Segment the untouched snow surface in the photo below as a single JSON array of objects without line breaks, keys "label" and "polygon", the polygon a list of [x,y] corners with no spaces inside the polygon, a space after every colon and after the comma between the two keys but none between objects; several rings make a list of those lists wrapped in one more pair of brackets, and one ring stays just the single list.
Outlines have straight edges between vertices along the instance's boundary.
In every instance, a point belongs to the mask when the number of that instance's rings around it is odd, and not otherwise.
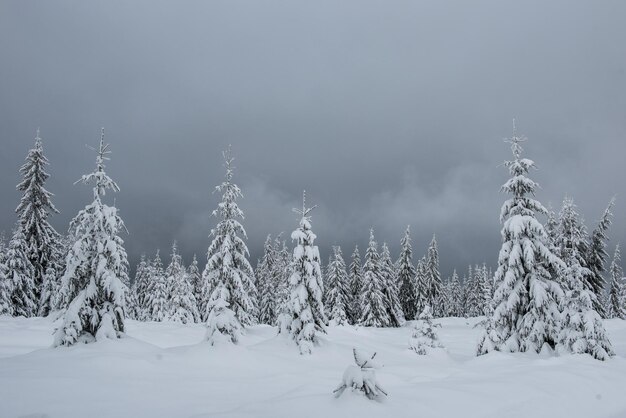
[{"label": "untouched snow surface", "polygon": [[[202,342],[205,326],[127,321],[127,338],[65,348],[51,349],[53,322],[49,319],[0,317],[0,417],[57,418],[110,418],[301,417],[464,417],[569,417],[626,417],[626,321],[610,320],[605,323],[618,356],[605,363],[584,355],[561,357],[496,353],[475,358],[474,351],[480,330],[472,327],[478,319],[447,318],[440,321],[439,337],[448,350],[420,356],[409,350],[410,325],[397,329],[330,327],[328,334],[310,356],[301,356],[295,344],[276,335],[276,328],[256,326],[248,330],[238,346],[229,345],[212,347]],[[377,379],[391,395],[383,402],[371,401],[348,390],[337,400],[331,393],[340,384],[344,370],[353,363],[352,348],[356,347],[378,353],[376,360],[385,366],[377,371]]]}]

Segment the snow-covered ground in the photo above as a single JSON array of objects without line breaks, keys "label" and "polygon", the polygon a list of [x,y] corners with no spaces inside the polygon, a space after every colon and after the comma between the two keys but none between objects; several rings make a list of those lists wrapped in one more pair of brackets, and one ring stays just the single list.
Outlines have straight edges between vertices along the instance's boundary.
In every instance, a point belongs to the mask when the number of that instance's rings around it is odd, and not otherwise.
[{"label": "snow-covered ground", "polygon": [[[498,417],[582,417],[626,417],[626,321],[612,320],[605,322],[618,356],[607,362],[597,361],[588,356],[542,357],[534,355],[497,353],[479,357],[474,356],[475,343],[480,331],[472,326],[478,321],[453,318],[441,320],[440,337],[448,351],[420,357],[407,348],[411,328],[385,329],[332,327],[322,345],[310,356],[300,356],[296,347],[277,335],[274,328],[259,325],[249,330],[239,346],[212,347],[201,341],[205,331],[203,325],[127,322],[127,339],[51,350],[52,320],[0,317],[0,417],[58,418],[225,417]],[[371,401],[347,391],[338,400],[332,396],[346,367],[353,363],[351,349],[355,347],[378,352],[377,359],[385,366],[377,372],[379,381],[391,395],[383,402]]]}]

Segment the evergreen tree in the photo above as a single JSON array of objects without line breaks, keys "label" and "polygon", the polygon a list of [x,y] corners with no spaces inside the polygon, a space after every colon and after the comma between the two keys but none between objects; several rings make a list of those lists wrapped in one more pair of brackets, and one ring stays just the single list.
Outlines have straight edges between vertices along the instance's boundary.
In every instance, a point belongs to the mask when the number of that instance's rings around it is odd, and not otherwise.
[{"label": "evergreen tree", "polygon": [[572,352],[576,354],[587,353],[600,360],[605,360],[614,354],[609,340],[599,315],[594,309],[594,301],[597,297],[588,286],[592,272],[586,267],[585,254],[580,252],[580,248],[585,248],[580,242],[586,239],[586,233],[577,213],[575,205],[571,199],[566,199],[560,214],[559,236],[561,256],[566,265],[562,272],[561,282],[565,291],[565,299],[561,332],[559,336],[559,350]]},{"label": "evergreen tree", "polygon": [[280,251],[277,251],[277,259],[273,275],[274,277],[273,281],[277,290],[276,299],[276,312],[277,314],[276,323],[281,315],[287,315],[290,319],[290,309],[291,287],[290,280],[293,270],[292,256],[284,240],[283,241],[281,236],[276,238],[274,247],[277,249],[280,248]]},{"label": "evergreen tree", "polygon": [[203,307],[203,311],[208,312],[208,329],[206,339],[212,344],[222,340],[237,343],[243,327],[252,324],[257,316],[251,295],[256,293],[254,282],[254,272],[248,260],[249,254],[248,249],[244,241],[247,237],[245,230],[239,220],[244,218],[244,214],[238,206],[235,200],[243,196],[238,186],[232,181],[233,175],[233,161],[230,149],[223,153],[226,171],[225,181],[216,187],[216,191],[222,194],[222,200],[212,215],[221,219],[211,233],[213,240],[208,250],[207,264],[203,274],[203,280],[211,291],[211,295],[207,306]]},{"label": "evergreen tree", "polygon": [[181,257],[178,253],[176,241],[172,246],[171,261],[166,270],[165,274],[168,291],[169,300],[167,313],[168,319],[185,324],[195,322],[199,315],[195,298],[192,287]]},{"label": "evergreen tree", "polygon": [[415,289],[416,300],[415,311],[418,312],[422,312],[426,306],[429,306],[430,300],[430,276],[428,273],[426,257],[422,257],[418,262],[416,266]]},{"label": "evergreen tree", "polygon": [[437,242],[434,234],[428,249],[428,254],[426,267],[430,286],[429,293],[429,304],[432,308],[435,317],[442,317],[442,307],[438,305],[443,289],[443,285],[441,275],[439,269],[439,259]]},{"label": "evergreen tree", "polygon": [[392,261],[389,249],[386,243],[383,242],[380,260],[381,265],[380,270],[382,274],[383,292],[385,296],[384,301],[390,322],[388,326],[398,327],[405,322],[401,304],[398,294],[399,293],[397,285],[398,281],[396,271]]},{"label": "evergreen tree", "polygon": [[317,236],[311,231],[310,213],[316,206],[307,209],[305,200],[306,196],[303,192],[303,208],[293,210],[301,216],[299,227],[290,236],[296,243],[293,254],[293,271],[290,279],[291,291],[289,306],[290,319],[288,327],[292,339],[297,342],[301,354],[310,354],[314,345],[318,340],[318,333],[325,333],[325,326],[327,322],[322,301],[323,287],[318,247],[313,244]]},{"label": "evergreen tree", "polygon": [[417,305],[417,296],[416,292],[417,288],[416,277],[416,270],[413,264],[412,257],[412,250],[410,234],[410,228],[408,225],[401,242],[401,248],[399,258],[397,262],[398,270],[398,279],[400,283],[400,290],[399,297],[405,318],[409,320],[416,319],[417,313],[416,309]]},{"label": "evergreen tree", "polygon": [[148,319],[148,315],[146,308],[147,289],[150,281],[150,274],[149,261],[146,260],[145,254],[142,254],[138,265],[136,269],[135,279],[131,288],[131,292],[133,293],[135,301],[135,308],[133,314],[134,319],[142,321]]},{"label": "evergreen tree", "polygon": [[603,293],[606,284],[603,275],[606,270],[605,265],[609,256],[606,250],[608,238],[607,231],[611,224],[611,219],[613,215],[611,211],[614,205],[614,199],[611,199],[601,218],[596,227],[592,232],[590,240],[589,250],[585,257],[587,262],[588,267],[591,272],[589,279],[590,288],[596,296],[593,306],[601,317],[606,318],[607,316],[600,299]]},{"label": "evergreen tree", "polygon": [[259,322],[263,324],[275,324],[277,319],[276,292],[276,284],[273,279],[277,261],[277,253],[274,247],[275,241],[268,235],[264,244],[263,258],[259,262],[255,274],[257,281],[259,296]]},{"label": "evergreen tree", "polygon": [[160,256],[160,252],[158,249],[155,257],[149,269],[149,281],[146,288],[146,295],[144,298],[144,308],[146,320],[161,322],[167,319],[168,315],[168,290],[167,281]]},{"label": "evergreen tree", "polygon": [[421,313],[419,316],[419,320],[415,324],[411,338],[409,342],[409,348],[420,355],[426,355],[433,349],[443,347],[435,330],[439,325],[433,323],[432,311],[428,305]]},{"label": "evergreen tree", "polygon": [[484,263],[480,271],[480,279],[481,305],[481,314],[487,317],[491,316],[493,309],[492,292],[493,294],[492,285],[492,278],[485,264]]},{"label": "evergreen tree", "polygon": [[511,177],[502,187],[502,191],[513,196],[503,204],[500,214],[502,242],[495,278],[494,314],[488,319],[486,329],[480,340],[478,347],[478,355],[494,351],[524,352],[529,351],[540,352],[545,345],[553,348],[558,340],[559,304],[562,299],[562,290],[550,274],[550,269],[559,270],[562,264],[561,260],[550,251],[548,237],[543,226],[535,217],[536,213],[546,214],[546,209],[533,197],[538,184],[526,176],[530,169],[535,167],[534,161],[521,157],[522,149],[521,142],[526,141],[524,137],[518,136],[514,129],[513,137],[509,139],[514,159],[503,164],[509,169]]},{"label": "evergreen tree", "polygon": [[35,293],[35,289],[33,267],[28,258],[28,252],[29,248],[19,223],[15,229],[12,238],[11,238],[6,256],[6,274],[11,283],[12,295],[11,295],[13,315],[18,316],[30,317],[35,316],[37,309],[37,299]]},{"label": "evergreen tree", "polygon": [[196,320],[198,322],[202,321],[201,305],[202,293],[202,277],[199,270],[196,254],[194,254],[192,261],[187,270],[187,274],[191,285],[192,286],[194,298],[196,302],[196,310],[198,313]]},{"label": "evergreen tree", "polygon": [[387,311],[385,304],[385,295],[383,289],[383,273],[381,270],[381,264],[373,229],[370,229],[370,235],[363,271],[364,284],[361,297],[361,308],[362,314],[360,322],[363,326],[384,327],[389,325],[392,321]]},{"label": "evergreen tree", "polygon": [[350,323],[354,324],[358,324],[362,316],[361,305],[361,296],[364,284],[363,281],[363,275],[359,250],[357,245],[352,253],[351,262],[349,268],[349,279],[351,288],[350,309]]},{"label": "evergreen tree", "polygon": [[466,283],[466,291],[465,298],[466,313],[468,317],[477,317],[483,315],[482,295],[481,288],[481,281],[482,275],[480,274],[480,270],[478,266],[474,266],[473,270],[471,264],[468,268],[468,277]]},{"label": "evergreen tree", "polygon": [[6,246],[4,234],[0,234],[0,315],[13,315],[12,290],[12,281],[8,276],[6,261]]},{"label": "evergreen tree", "polygon": [[450,304],[449,315],[453,317],[461,317],[463,314],[463,297],[461,284],[456,270],[454,270],[452,277],[450,280],[450,298],[449,302]]},{"label": "evergreen tree", "polygon": [[615,318],[626,319],[626,294],[623,281],[623,271],[620,265],[621,261],[621,256],[619,243],[616,247],[612,262],[609,270],[611,278],[607,308],[607,318]]},{"label": "evergreen tree", "polygon": [[42,142],[37,129],[34,148],[29,151],[24,164],[19,170],[24,179],[17,185],[17,189],[24,193],[16,210],[19,218],[18,227],[26,242],[26,255],[28,263],[32,265],[32,281],[27,281],[33,285],[33,289],[21,291],[25,293],[33,293],[37,303],[37,309],[31,315],[39,314],[45,316],[56,307],[53,299],[59,287],[58,275],[61,271],[62,261],[62,238],[48,221],[49,215],[58,211],[51,201],[52,193],[45,189],[45,183],[50,176],[44,169],[49,163],[43,152]]},{"label": "evergreen tree", "polygon": [[348,316],[351,291],[350,282],[340,247],[334,246],[331,260],[328,266],[328,299],[326,309],[330,321],[335,325],[345,325],[349,323]]},{"label": "evergreen tree", "polygon": [[108,158],[108,144],[104,145],[104,128],[102,130],[95,171],[82,177],[80,181],[85,184],[93,184],[94,201],[85,207],[71,222],[70,231],[74,242],[67,256],[65,274],[63,275],[61,291],[66,301],[71,301],[65,310],[61,326],[55,330],[55,346],[72,345],[79,341],[88,342],[105,338],[118,338],[124,331],[125,307],[125,282],[128,283],[128,262],[122,239],[118,234],[126,228],[115,207],[104,204],[102,200],[107,190],[118,192],[120,187],[104,172],[104,163]]}]

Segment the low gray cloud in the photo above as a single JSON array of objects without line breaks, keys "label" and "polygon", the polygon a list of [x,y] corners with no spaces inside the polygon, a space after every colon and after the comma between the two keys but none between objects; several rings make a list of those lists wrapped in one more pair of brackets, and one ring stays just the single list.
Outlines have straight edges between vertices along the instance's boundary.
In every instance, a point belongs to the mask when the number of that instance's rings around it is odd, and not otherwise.
[{"label": "low gray cloud", "polygon": [[266,233],[290,232],[298,223],[290,208],[298,206],[304,187],[318,207],[312,221],[324,254],[335,243],[350,253],[354,244],[365,246],[370,225],[395,251],[405,226],[411,223],[417,252],[421,255],[434,232],[439,238],[444,275],[471,262],[495,262],[499,245],[498,211],[504,197],[497,192],[508,175],[500,163],[511,154],[501,139],[511,133],[511,118],[517,117],[520,130],[531,139],[524,147],[540,168],[533,176],[541,183],[540,201],[558,206],[564,195],[573,195],[591,226],[612,196],[618,194],[612,241],[626,241],[624,166],[626,115],[626,2],[559,1],[400,2],[358,1],[282,2],[268,1],[161,2],[153,1],[85,3],[65,1],[3,2],[0,6],[0,131],[0,229],[10,230],[15,220],[17,170],[40,125],[52,176],[48,185],[62,214],[53,217],[54,226],[64,231],[70,219],[91,197],[87,187],[71,184],[93,166],[94,154],[83,145],[96,143],[102,125],[114,152],[108,171],[123,189],[115,198],[131,234],[125,240],[133,262],[141,252],[165,251],[176,238],[186,258],[205,253],[213,220],[208,216],[219,199],[212,191],[224,176],[220,153],[231,142],[236,158],[236,178],[246,197],[241,201],[253,259],[257,258]]}]

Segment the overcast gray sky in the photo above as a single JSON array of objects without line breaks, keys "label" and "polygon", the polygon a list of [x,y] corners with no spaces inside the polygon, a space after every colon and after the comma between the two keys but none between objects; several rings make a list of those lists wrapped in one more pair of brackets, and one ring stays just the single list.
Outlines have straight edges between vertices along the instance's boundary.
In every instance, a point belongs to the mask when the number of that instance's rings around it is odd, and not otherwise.
[{"label": "overcast gray sky", "polygon": [[187,259],[195,252],[203,260],[214,220],[208,217],[220,197],[211,192],[224,176],[220,152],[231,142],[236,159],[236,179],[246,197],[241,201],[254,264],[267,233],[290,232],[298,223],[290,208],[300,205],[301,191],[306,187],[311,203],[319,205],[312,217],[322,254],[338,243],[349,254],[356,243],[364,248],[370,227],[396,251],[405,226],[411,223],[416,254],[422,255],[433,232],[438,235],[443,273],[477,262],[495,263],[500,243],[498,216],[504,196],[498,192],[508,173],[499,164],[511,154],[502,139],[511,133],[511,118],[517,117],[519,131],[527,135],[526,156],[537,161],[540,201],[558,206],[565,195],[573,196],[591,228],[613,194],[618,194],[611,242],[626,241],[624,162],[626,142],[626,2],[622,1],[340,1],[148,1],[0,1],[0,228],[10,232],[16,218],[18,170],[39,126],[52,175],[48,186],[61,213],[50,220],[59,231],[66,231],[69,220],[92,198],[88,187],[72,183],[94,167],[94,154],[84,144],[96,145],[103,125],[114,153],[107,171],[123,189],[115,199],[128,228],[127,249],[133,262],[141,252],[168,251],[175,238]]}]

